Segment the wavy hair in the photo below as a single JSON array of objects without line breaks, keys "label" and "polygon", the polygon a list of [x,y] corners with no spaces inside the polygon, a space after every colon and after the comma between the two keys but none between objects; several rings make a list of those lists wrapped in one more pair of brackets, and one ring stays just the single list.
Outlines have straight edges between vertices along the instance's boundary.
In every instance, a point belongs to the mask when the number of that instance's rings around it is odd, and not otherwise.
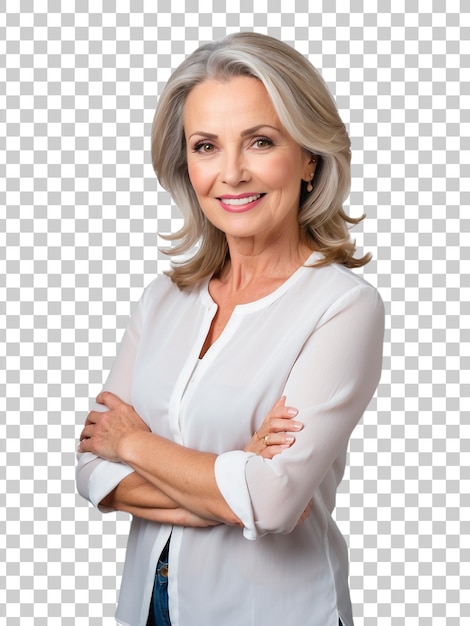
[{"label": "wavy hair", "polygon": [[334,101],[322,77],[306,58],[290,46],[274,38],[256,33],[246,32],[229,35],[219,41],[203,45],[190,55],[172,74],[159,100],[152,127],[151,150],[153,167],[161,185],[169,192],[183,215],[183,226],[178,232],[162,236],[177,244],[162,251],[171,256],[192,254],[185,260],[173,260],[169,276],[182,289],[192,287],[222,269],[229,258],[229,252],[225,234],[211,224],[202,212],[188,175],[183,119],[186,97],[195,86],[209,79],[225,81],[238,76],[248,76],[260,80],[266,89],[280,122],[294,141],[310,154],[317,156],[313,191],[308,193],[302,180],[298,220],[299,226],[311,248],[321,252],[323,257],[316,265],[335,262],[351,268],[362,266],[370,260],[370,253],[361,258],[354,258],[356,247],[350,237],[348,225],[360,222],[365,216],[353,218],[344,213],[343,204],[350,191],[350,140],[344,124],[340,118]]}]

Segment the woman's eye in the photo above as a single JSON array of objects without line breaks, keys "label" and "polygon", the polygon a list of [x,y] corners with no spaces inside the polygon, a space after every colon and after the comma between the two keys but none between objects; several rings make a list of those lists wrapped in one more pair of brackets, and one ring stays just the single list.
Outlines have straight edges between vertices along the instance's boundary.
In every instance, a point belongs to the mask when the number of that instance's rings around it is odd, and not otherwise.
[{"label": "woman's eye", "polygon": [[205,142],[199,142],[194,148],[194,152],[209,153],[213,151],[214,147],[211,143]]},{"label": "woman's eye", "polygon": [[262,149],[270,147],[274,144],[273,143],[270,139],[266,138],[257,138],[254,143],[255,148],[260,148]]}]

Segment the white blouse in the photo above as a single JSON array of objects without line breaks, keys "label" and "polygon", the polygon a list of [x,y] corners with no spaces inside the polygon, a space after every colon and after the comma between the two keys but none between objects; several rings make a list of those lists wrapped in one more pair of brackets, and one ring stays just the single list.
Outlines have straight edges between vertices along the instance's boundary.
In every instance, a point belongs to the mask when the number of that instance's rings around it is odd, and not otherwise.
[{"label": "white blouse", "polygon": [[[344,626],[353,626],[348,584],[347,546],[331,515],[335,505],[336,491],[344,472],[348,439],[375,391],[381,372],[384,312],[379,294],[367,281],[336,264],[315,268],[302,266],[286,282],[265,298],[236,307],[221,336],[198,363],[198,357],[217,308],[208,291],[208,280],[202,287],[183,293],[164,275],[149,284],[135,310],[104,388],[131,404],[154,432],[182,445],[218,454],[215,469],[218,488],[245,528],[223,525],[206,528],[174,527],[134,518],[131,527],[116,619],[125,626],[145,626],[158,556],[171,533],[169,560],[169,599],[172,626],[337,626],[339,616]],[[242,451],[270,409],[284,393],[288,404],[300,410],[296,419],[304,424],[293,446],[271,460]],[[102,460],[87,452],[78,456],[77,481],[79,493],[96,506],[132,469],[125,465]],[[296,524],[311,498],[313,502],[311,515],[300,525]],[[319,258],[313,252],[309,264]]]}]

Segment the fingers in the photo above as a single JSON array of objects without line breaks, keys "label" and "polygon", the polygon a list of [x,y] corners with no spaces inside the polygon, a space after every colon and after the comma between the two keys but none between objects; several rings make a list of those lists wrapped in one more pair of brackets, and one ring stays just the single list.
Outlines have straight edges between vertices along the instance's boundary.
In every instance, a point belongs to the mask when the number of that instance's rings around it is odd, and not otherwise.
[{"label": "fingers", "polygon": [[286,397],[284,394],[282,397],[277,400],[272,409],[271,412],[275,411],[284,407],[285,407]]},{"label": "fingers", "polygon": [[289,418],[294,417],[298,414],[298,410],[293,407],[286,407],[285,404],[286,400],[286,396],[282,396],[274,405],[268,415],[266,419],[273,418]]},{"label": "fingers", "polygon": [[266,422],[266,420],[261,427],[257,432],[258,438],[262,439],[268,434],[278,433],[283,432],[297,432],[303,429],[303,424],[300,422],[295,420],[291,417],[285,417],[283,418],[273,418]]},{"label": "fingers", "polygon": [[283,432],[271,433],[265,436],[260,443],[263,446],[258,453],[262,457],[271,459],[278,454],[291,447],[295,441],[295,436],[289,433]]},{"label": "fingers", "polygon": [[287,419],[295,417],[298,413],[298,411],[295,407],[285,406],[286,396],[282,396],[275,404],[265,419],[265,421],[271,421],[277,419]]},{"label": "fingers", "polygon": [[294,407],[285,406],[287,396],[283,395],[275,404],[264,420],[259,430],[255,432],[252,440],[245,450],[253,452],[266,458],[271,458],[285,449],[290,447],[295,441],[294,433],[302,430],[303,424],[293,419],[298,414],[298,410]]},{"label": "fingers", "polygon": [[260,428],[256,433],[257,438],[261,440],[267,435],[272,433],[293,432],[301,431],[303,427],[302,423],[293,419],[298,414],[298,410],[294,407],[287,407],[284,405],[285,401],[285,396],[276,403],[270,413],[268,414]]},{"label": "fingers", "polygon": [[288,447],[295,442],[295,436],[290,433],[282,432],[278,433],[274,432],[268,434],[264,437],[262,441],[265,447],[282,446]]},{"label": "fingers", "polygon": [[290,433],[286,431],[286,426],[284,425],[283,429],[278,432],[276,431],[268,432],[268,434],[261,436],[259,431],[254,434],[253,438],[257,447],[257,451],[261,450],[265,447],[276,445],[289,447],[295,440],[295,437]]},{"label": "fingers", "polygon": [[94,411],[90,411],[88,415],[87,416],[85,423],[85,426],[87,426],[91,424],[95,424],[101,412]]},{"label": "fingers", "polygon": [[250,443],[244,450],[253,452],[265,458],[272,458],[293,445],[295,441],[295,437],[293,433],[300,431],[303,427],[302,423],[293,419],[298,414],[298,410],[294,407],[286,406],[286,397],[284,394],[275,404],[264,420],[260,428],[254,435]]},{"label": "fingers", "polygon": [[269,459],[273,458],[287,449],[291,447],[292,443],[287,445],[269,445],[259,452],[258,455],[264,458]]},{"label": "fingers", "polygon": [[120,405],[125,404],[119,397],[112,393],[108,391],[102,391],[96,398],[96,403],[105,405],[108,408],[112,410],[118,408]]},{"label": "fingers", "polygon": [[265,458],[273,458],[274,456],[291,447],[295,441],[295,437],[290,433],[283,432],[279,433],[270,433],[259,439],[256,432],[249,444],[244,449],[245,451],[254,453]]},{"label": "fingers", "polygon": [[103,414],[99,412],[92,411],[88,415],[83,429],[80,435],[80,442],[81,442],[90,438],[93,436],[94,428]]},{"label": "fingers", "polygon": [[91,452],[91,445],[89,441],[89,438],[82,438],[81,436],[80,440],[79,445],[77,449],[79,453]]}]

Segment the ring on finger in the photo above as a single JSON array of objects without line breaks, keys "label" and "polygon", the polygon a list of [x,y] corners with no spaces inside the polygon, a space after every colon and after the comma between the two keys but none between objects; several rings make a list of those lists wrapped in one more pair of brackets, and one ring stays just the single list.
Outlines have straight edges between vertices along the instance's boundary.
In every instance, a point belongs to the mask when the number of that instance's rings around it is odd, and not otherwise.
[{"label": "ring on finger", "polygon": [[266,446],[270,445],[268,443],[268,435],[267,435],[263,438],[264,440],[264,442]]}]

